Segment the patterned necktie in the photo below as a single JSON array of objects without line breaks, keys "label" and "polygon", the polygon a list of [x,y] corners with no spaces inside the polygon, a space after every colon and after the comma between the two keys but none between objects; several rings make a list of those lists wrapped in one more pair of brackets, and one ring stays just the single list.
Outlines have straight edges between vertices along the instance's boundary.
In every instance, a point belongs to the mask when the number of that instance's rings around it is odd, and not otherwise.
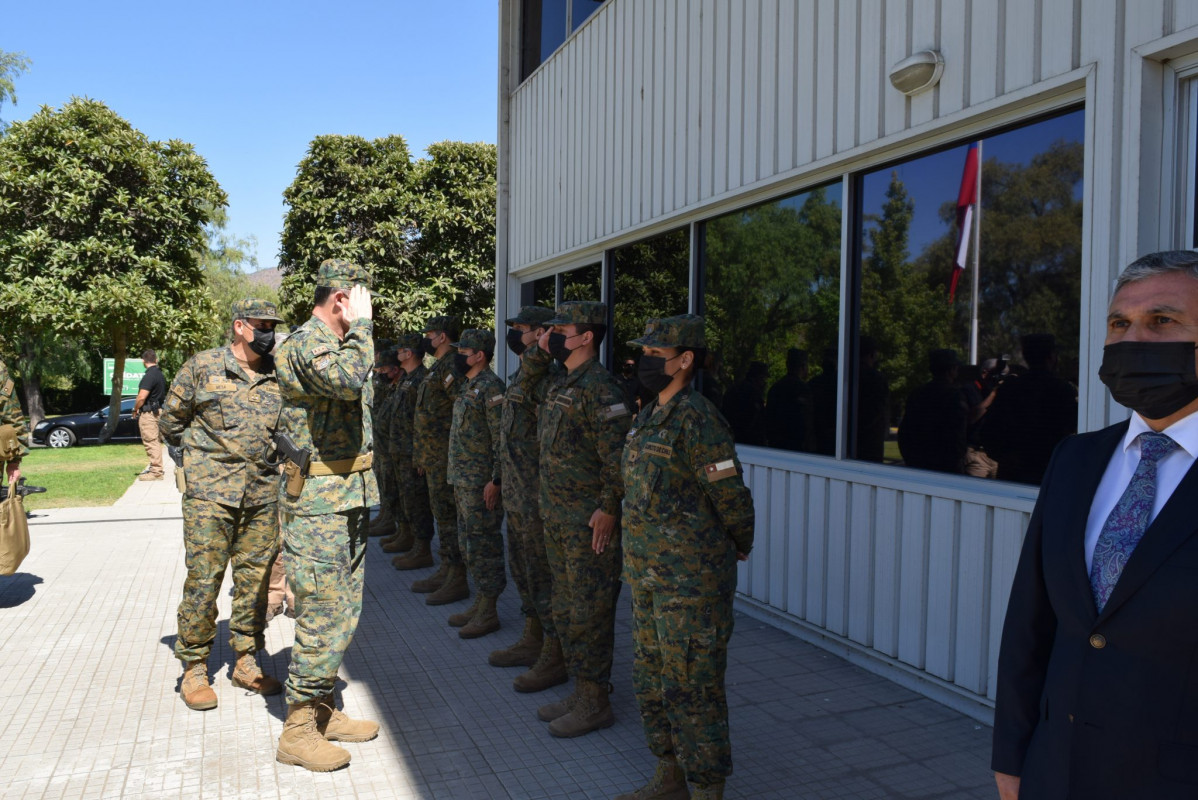
[{"label": "patterned necktie", "polygon": [[1160,433],[1143,433],[1137,437],[1140,443],[1140,460],[1125,491],[1108,517],[1101,531],[1093,554],[1090,581],[1097,609],[1101,613],[1127,562],[1146,530],[1156,494],[1157,467],[1159,460],[1177,448],[1178,444],[1167,435]]}]

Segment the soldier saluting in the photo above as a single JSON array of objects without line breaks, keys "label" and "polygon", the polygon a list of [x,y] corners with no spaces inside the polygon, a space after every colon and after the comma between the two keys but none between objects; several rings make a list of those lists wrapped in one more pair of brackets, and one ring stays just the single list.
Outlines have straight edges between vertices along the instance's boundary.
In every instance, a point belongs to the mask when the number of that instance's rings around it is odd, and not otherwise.
[{"label": "soldier saluting", "polygon": [[347,261],[333,258],[320,264],[311,319],[293,332],[275,357],[282,402],[279,431],[296,451],[308,453],[302,464],[288,459],[280,492],[287,577],[296,597],[295,641],[286,688],[288,711],[275,759],[315,771],[329,771],[348,764],[351,754],[327,741],[367,741],[377,736],[377,723],[352,720],[336,708],[334,690],[339,667],[356,629],[361,612],[369,507],[378,502],[378,488],[372,470],[371,375],[374,353],[369,271]]},{"label": "soldier saluting", "polygon": [[217,598],[226,568],[232,563],[234,592],[229,628],[231,648],[238,654],[232,684],[266,695],[278,694],[282,684],[260,671],[255,655],[263,646],[269,572],[278,550],[277,469],[263,460],[269,428],[277,420],[280,399],[271,352],[279,316],[273,303],[250,299],[232,304],[232,344],[196,354],[183,365],[170,388],[164,411],[156,423],[167,444],[183,448],[183,513],[187,574],[177,615],[178,633],[173,650],[185,667],[179,695],[192,710],[215,709],[219,700],[208,682],[207,663],[216,634]]}]

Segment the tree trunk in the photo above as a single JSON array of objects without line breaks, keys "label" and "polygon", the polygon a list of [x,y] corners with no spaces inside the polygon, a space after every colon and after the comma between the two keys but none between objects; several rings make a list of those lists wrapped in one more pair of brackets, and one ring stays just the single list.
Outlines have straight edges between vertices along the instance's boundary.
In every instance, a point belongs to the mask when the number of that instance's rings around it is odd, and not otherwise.
[{"label": "tree trunk", "polygon": [[121,400],[123,395],[124,369],[127,352],[127,345],[126,330],[122,327],[115,329],[113,336],[114,362],[108,417],[98,436],[98,444],[106,444],[114,434],[119,421]]},{"label": "tree trunk", "polygon": [[22,341],[20,354],[18,358],[18,365],[22,378],[22,392],[25,398],[30,431],[34,430],[39,422],[45,418],[45,406],[40,384],[41,364],[40,354],[34,344],[29,338]]}]

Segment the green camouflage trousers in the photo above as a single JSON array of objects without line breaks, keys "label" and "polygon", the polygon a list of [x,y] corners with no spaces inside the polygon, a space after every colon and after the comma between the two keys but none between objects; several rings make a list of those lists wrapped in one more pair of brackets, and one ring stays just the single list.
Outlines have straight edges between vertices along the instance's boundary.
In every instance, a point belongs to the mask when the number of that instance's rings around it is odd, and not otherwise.
[{"label": "green camouflage trousers", "polygon": [[394,520],[399,520],[399,488],[396,482],[392,461],[388,454],[376,449],[374,453],[376,461],[374,467],[376,478],[380,494],[380,517],[390,516]]},{"label": "green camouflage trousers", "polygon": [[392,458],[392,481],[395,485],[398,502],[396,507],[397,517],[401,523],[409,523],[416,538],[425,541],[432,541],[434,534],[434,526],[427,485],[423,477],[418,474],[410,457],[396,457]]},{"label": "green camouflage trousers", "polygon": [[506,587],[506,573],[504,563],[504,544],[501,530],[503,519],[502,507],[487,511],[483,498],[483,487],[454,486],[459,536],[468,572],[480,594],[492,598],[497,598]]},{"label": "green camouflage trousers", "polygon": [[532,504],[506,499],[504,507],[506,513],[508,564],[522,602],[521,610],[524,616],[539,619],[547,636],[556,636],[553,620],[552,591],[552,582],[546,547],[544,529],[535,500]]},{"label": "green camouflage trousers", "polygon": [[229,625],[231,648],[237,652],[255,652],[264,646],[263,635],[270,568],[278,552],[279,529],[277,503],[243,508],[234,508],[211,501],[184,497],[182,503],[187,574],[177,614],[178,634],[175,644],[175,654],[183,662],[207,660],[217,631],[217,599],[226,568],[231,562],[234,591]]},{"label": "green camouflage trousers", "polygon": [[617,534],[602,554],[595,554],[591,548],[592,530],[586,526],[565,525],[546,519],[544,523],[546,548],[552,576],[552,601],[555,630],[561,642],[568,675],[577,679],[601,682],[609,681],[613,656],[616,603],[622,585],[620,581],[622,554]]},{"label": "green camouflage trousers", "polygon": [[296,599],[295,635],[286,687],[286,702],[293,704],[316,699],[332,693],[345,652],[353,638],[361,614],[367,537],[368,510],[361,508],[332,514],[309,516],[283,515],[285,563],[287,578]]},{"label": "green camouflage trousers", "polygon": [[454,487],[447,483],[447,461],[438,460],[434,468],[425,470],[425,478],[432,512],[440,539],[440,554],[443,561],[451,565],[463,565],[464,561],[459,541],[459,534],[457,528],[457,514]]},{"label": "green camouflage trousers", "polygon": [[734,624],[731,596],[684,597],[632,587],[634,656],[633,673],[634,687],[649,748],[658,759],[674,755],[690,781],[701,786],[723,782],[732,772],[725,680],[728,644]]}]

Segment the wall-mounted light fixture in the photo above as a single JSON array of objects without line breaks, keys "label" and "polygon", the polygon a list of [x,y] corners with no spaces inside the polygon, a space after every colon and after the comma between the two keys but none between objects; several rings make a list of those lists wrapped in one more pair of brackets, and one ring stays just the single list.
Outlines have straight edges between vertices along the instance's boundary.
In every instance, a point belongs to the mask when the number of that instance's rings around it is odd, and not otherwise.
[{"label": "wall-mounted light fixture", "polygon": [[925,91],[936,85],[942,76],[945,61],[938,51],[928,49],[917,52],[894,65],[889,72],[889,79],[894,88],[909,96]]}]

